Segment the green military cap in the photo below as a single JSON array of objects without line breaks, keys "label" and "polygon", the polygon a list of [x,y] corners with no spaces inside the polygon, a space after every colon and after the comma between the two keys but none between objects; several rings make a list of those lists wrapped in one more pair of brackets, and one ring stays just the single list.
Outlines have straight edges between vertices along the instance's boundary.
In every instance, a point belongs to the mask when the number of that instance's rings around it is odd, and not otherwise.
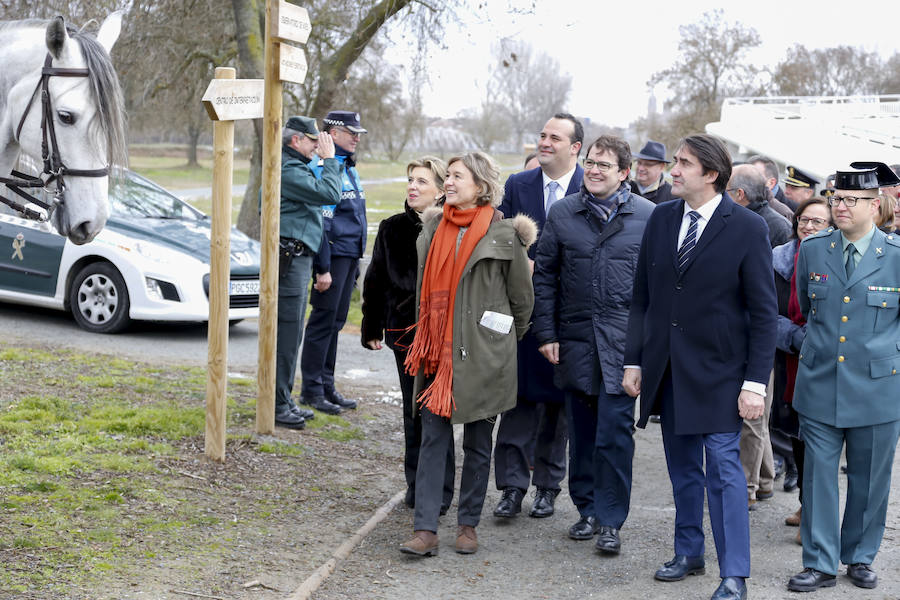
[{"label": "green military cap", "polygon": [[292,116],[287,121],[285,128],[300,132],[304,134],[311,139],[316,140],[318,139],[319,131],[318,131],[315,119],[305,116]]}]

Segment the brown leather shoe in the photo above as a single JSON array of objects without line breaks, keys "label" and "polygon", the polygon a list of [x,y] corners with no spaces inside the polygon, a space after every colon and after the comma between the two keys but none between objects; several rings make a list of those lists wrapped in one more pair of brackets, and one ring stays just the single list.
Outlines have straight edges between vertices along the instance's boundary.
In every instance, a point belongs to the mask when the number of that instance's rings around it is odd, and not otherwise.
[{"label": "brown leather shoe", "polygon": [[795,513],[789,516],[785,520],[785,524],[789,526],[799,527],[801,521],[802,509],[802,505]]},{"label": "brown leather shoe", "polygon": [[400,546],[401,553],[419,556],[436,556],[438,553],[439,542],[437,534],[433,532],[425,530],[416,530],[414,534],[413,538]]},{"label": "brown leather shoe", "polygon": [[462,554],[472,554],[476,552],[478,548],[477,534],[473,526],[459,525],[455,548],[455,552]]}]

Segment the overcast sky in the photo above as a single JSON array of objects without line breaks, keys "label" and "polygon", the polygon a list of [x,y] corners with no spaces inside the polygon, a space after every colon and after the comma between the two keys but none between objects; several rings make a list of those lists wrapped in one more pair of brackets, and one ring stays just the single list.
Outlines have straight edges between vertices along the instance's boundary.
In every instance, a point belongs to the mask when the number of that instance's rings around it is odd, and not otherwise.
[{"label": "overcast sky", "polygon": [[[483,96],[483,88],[491,63],[491,44],[502,38],[527,41],[560,61],[561,69],[572,75],[573,81],[568,107],[571,112],[604,124],[624,126],[647,112],[649,93],[646,83],[653,73],[671,66],[678,56],[679,25],[697,21],[703,13],[723,6],[722,1],[688,0],[661,2],[640,2],[580,0],[536,0],[533,14],[512,14],[506,11],[510,0],[487,0],[491,20],[479,22],[467,17],[464,27],[449,26],[445,40],[448,51],[434,50],[430,64],[432,86],[424,94],[426,115],[452,117],[464,108],[477,106]],[[860,46],[888,57],[900,49],[899,10],[894,3],[846,5],[839,12],[834,3],[805,0],[756,0],[726,4],[723,10],[726,22],[738,21],[757,30],[763,43],[749,57],[757,65],[773,65],[785,57],[786,49],[798,42],[811,49],[844,45]],[[402,49],[387,55],[392,62],[403,62]],[[660,106],[664,90],[658,90]]]}]

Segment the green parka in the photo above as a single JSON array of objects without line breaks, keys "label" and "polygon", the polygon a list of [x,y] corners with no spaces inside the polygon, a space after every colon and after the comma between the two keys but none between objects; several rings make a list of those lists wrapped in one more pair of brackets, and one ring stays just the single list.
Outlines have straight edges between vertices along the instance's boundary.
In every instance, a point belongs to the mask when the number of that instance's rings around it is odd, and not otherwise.
[{"label": "green parka", "polygon": [[[462,424],[493,417],[515,406],[517,395],[517,342],[527,331],[534,301],[532,282],[527,249],[537,238],[537,227],[534,221],[523,215],[502,221],[502,214],[495,210],[494,219],[485,235],[474,248],[460,278],[455,299],[453,319],[453,393],[456,406],[450,422]],[[416,300],[416,316],[418,320],[422,278],[431,242],[442,217],[440,208],[431,208],[423,214],[423,228],[416,245],[418,258]],[[493,311],[514,317],[514,325],[507,335],[486,328],[479,323],[485,311]],[[415,378],[415,398],[423,390],[425,380],[421,370]]]},{"label": "green parka", "polygon": [[319,248],[323,231],[323,217],[322,206],[340,203],[341,179],[338,162],[332,158],[324,160],[321,179],[317,178],[308,165],[309,160],[290,148],[283,145],[282,160],[280,214],[280,236],[300,240],[315,253]]}]

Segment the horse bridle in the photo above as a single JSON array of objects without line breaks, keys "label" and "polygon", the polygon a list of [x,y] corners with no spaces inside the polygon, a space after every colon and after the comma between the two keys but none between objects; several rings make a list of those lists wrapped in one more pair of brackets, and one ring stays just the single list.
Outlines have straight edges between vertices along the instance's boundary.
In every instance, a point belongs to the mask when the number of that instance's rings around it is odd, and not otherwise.
[{"label": "horse bridle", "polygon": [[[48,52],[41,73],[41,77],[31,96],[18,125],[15,138],[18,141],[24,123],[37,94],[40,89],[42,108],[41,121],[43,170],[39,177],[12,170],[11,177],[0,177],[0,182],[23,199],[25,202],[0,196],[0,201],[9,206],[27,218],[39,221],[48,221],[55,209],[64,204],[65,198],[65,189],[64,176],[81,177],[104,177],[109,175],[109,166],[99,169],[88,170],[68,168],[61,159],[55,129],[49,89],[49,81],[51,76],[68,77],[89,77],[89,70],[85,68],[66,68],[52,67],[52,56]],[[47,202],[26,192],[21,188],[38,188],[48,192],[50,184],[56,182],[52,199]],[[27,206],[27,202],[36,205],[46,210],[46,215]]]}]

